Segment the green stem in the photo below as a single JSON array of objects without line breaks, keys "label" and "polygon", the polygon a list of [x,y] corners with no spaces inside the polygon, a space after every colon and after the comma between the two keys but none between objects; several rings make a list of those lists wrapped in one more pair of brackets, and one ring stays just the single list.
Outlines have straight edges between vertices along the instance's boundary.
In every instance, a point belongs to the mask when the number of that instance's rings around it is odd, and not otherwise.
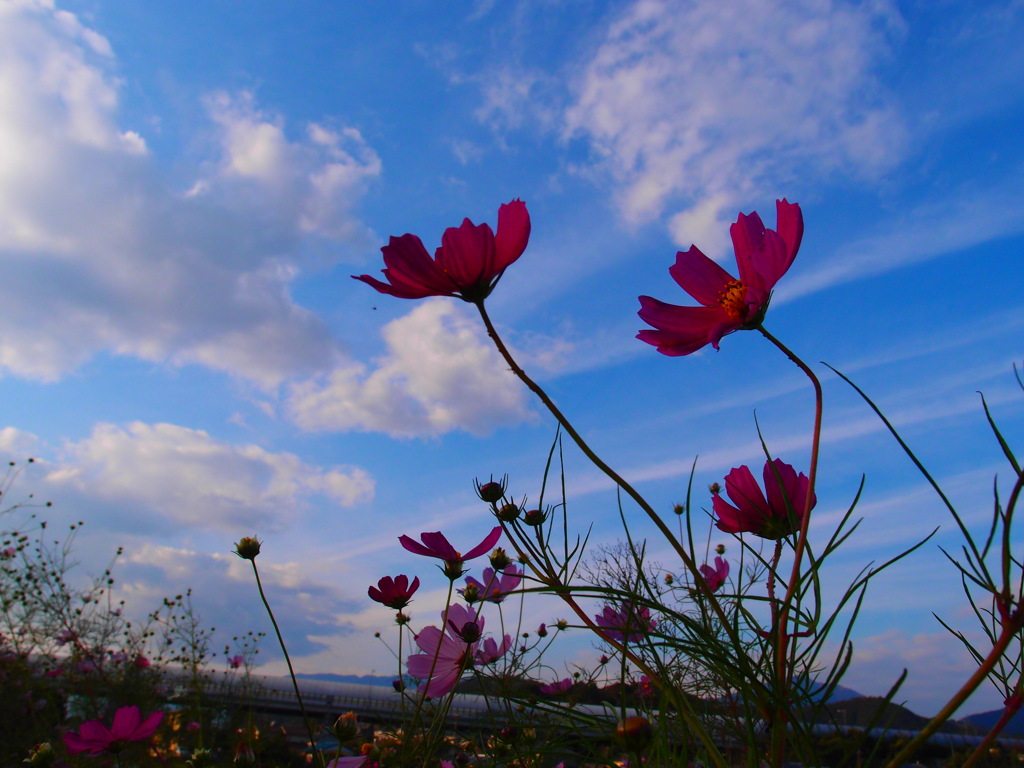
[{"label": "green stem", "polygon": [[800,583],[800,572],[807,539],[811,514],[811,501],[814,495],[820,446],[823,408],[823,396],[820,381],[814,373],[800,358],[762,326],[758,326],[758,330],[804,372],[813,386],[815,398],[815,414],[812,437],[810,462],[808,472],[808,486],[800,529],[794,550],[794,560],[786,594],[781,604],[778,618],[776,652],[776,717],[773,726],[773,763],[779,767],[783,763],[786,732],[786,705],[788,698],[790,681],[787,668],[788,648],[788,616],[792,601]]},{"label": "green stem", "polygon": [[286,646],[270,605],[265,594],[254,558],[250,558],[254,572],[260,596],[271,621],[286,661],[295,694],[300,708],[310,741],[310,748],[319,766],[323,767],[323,760],[316,748],[316,742],[310,719],[305,707],[301,696],[292,664]]}]

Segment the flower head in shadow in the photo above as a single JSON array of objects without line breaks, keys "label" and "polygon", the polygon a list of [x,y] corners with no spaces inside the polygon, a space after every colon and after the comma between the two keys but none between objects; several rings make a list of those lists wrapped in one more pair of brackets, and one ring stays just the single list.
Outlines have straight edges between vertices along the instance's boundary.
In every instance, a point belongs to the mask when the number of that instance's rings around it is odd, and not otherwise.
[{"label": "flower head in shadow", "polygon": [[752,533],[762,538],[776,540],[793,533],[800,525],[804,515],[814,507],[817,498],[812,494],[808,504],[809,479],[779,459],[766,461],[763,472],[764,492],[758,485],[749,468],[745,465],[731,470],[725,479],[725,490],[732,504],[724,500],[719,493],[713,493],[713,508],[718,518],[716,525],[720,530],[731,533]]},{"label": "flower head in shadow", "polygon": [[381,292],[401,298],[416,299],[431,296],[454,296],[473,303],[482,302],[493,290],[506,268],[520,257],[528,244],[531,226],[525,203],[517,199],[500,206],[496,235],[488,224],[474,225],[467,217],[459,228],[448,228],[442,237],[442,243],[432,259],[418,236],[410,234],[390,238],[389,244],[381,248],[385,264],[384,275],[386,283],[367,275],[352,276]]}]

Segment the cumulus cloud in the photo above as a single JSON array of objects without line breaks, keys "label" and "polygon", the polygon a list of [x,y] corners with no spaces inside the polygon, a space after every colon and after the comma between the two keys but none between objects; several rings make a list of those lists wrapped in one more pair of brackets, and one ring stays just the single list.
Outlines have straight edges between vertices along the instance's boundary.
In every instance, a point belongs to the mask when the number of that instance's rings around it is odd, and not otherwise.
[{"label": "cumulus cloud", "polygon": [[0,252],[5,278],[0,288],[0,368],[20,376],[54,380],[103,351],[174,364],[198,363],[272,387],[290,376],[307,376],[331,367],[337,360],[336,343],[321,320],[292,301],[288,288],[302,266],[295,255],[308,238],[331,238],[343,246],[364,247],[371,237],[353,212],[367,184],[380,173],[380,160],[354,128],[311,123],[300,138],[289,137],[282,119],[259,109],[252,94],[215,94],[206,100],[217,152],[188,191],[176,189],[162,174],[140,133],[118,126],[119,75],[110,42],[69,13],[38,2],[0,4]]},{"label": "cumulus cloud", "polygon": [[420,303],[412,312],[387,324],[382,331],[388,350],[371,371],[365,364],[340,367],[325,378],[296,384],[291,390],[287,404],[293,421],[306,430],[359,430],[382,431],[395,436],[434,435],[457,429],[481,435],[500,425],[517,422],[529,416],[522,386],[484,337],[479,324],[470,319],[459,305],[444,298]]},{"label": "cumulus cloud", "polygon": [[66,445],[61,462],[51,466],[45,480],[55,486],[71,488],[93,498],[125,508],[133,508],[144,517],[156,515],[177,525],[200,529],[278,529],[297,516],[307,498],[320,495],[341,506],[352,506],[371,500],[375,485],[369,474],[358,467],[338,466],[326,469],[306,464],[291,453],[273,453],[254,445],[235,445],[217,440],[204,431],[168,424],[148,424],[136,422],[123,426],[99,424],[88,438]]},{"label": "cumulus cloud", "polygon": [[746,0],[742,2],[639,0],[614,22],[575,84],[575,97],[565,113],[565,136],[586,138],[599,162],[620,184],[618,200],[623,217],[631,223],[643,223],[670,211],[670,230],[678,245],[687,245],[712,229],[724,229],[738,203],[776,191],[777,185],[809,171],[826,172],[837,169],[871,177],[900,158],[906,140],[901,120],[873,73],[901,22],[887,2],[864,4],[808,0],[792,3]]},{"label": "cumulus cloud", "polygon": [[[203,627],[218,629],[217,638],[222,639],[250,631],[272,633],[272,628],[258,596],[250,564],[229,553],[209,554],[181,548],[145,543],[128,550],[123,565],[116,572],[119,595],[124,597],[132,615],[141,616],[143,611],[158,607],[164,596],[183,593],[193,586],[193,608]],[[302,564],[289,562],[275,563],[261,558],[260,567],[261,580],[280,624],[288,628],[289,650],[293,656],[300,657],[323,650],[326,646],[320,635],[348,636],[355,629],[347,618],[366,602],[361,592],[357,600],[330,584],[325,584],[310,576]],[[276,642],[266,642],[261,647],[258,661],[263,662],[279,658],[281,654]]]}]

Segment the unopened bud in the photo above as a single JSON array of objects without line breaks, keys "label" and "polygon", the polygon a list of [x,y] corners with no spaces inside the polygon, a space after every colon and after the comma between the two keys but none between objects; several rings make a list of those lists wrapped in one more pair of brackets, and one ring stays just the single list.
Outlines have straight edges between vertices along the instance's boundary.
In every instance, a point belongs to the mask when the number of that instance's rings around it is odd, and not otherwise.
[{"label": "unopened bud", "polygon": [[497,510],[496,515],[499,520],[507,523],[512,522],[518,518],[520,513],[519,507],[516,504],[510,503],[504,505]]},{"label": "unopened bud", "polygon": [[338,741],[342,745],[358,736],[359,728],[356,713],[351,711],[341,715],[336,721],[330,731]]},{"label": "unopened bud", "polygon": [[715,550],[718,555],[722,555],[726,552],[726,548],[724,544],[718,544],[715,549]]},{"label": "unopened bud", "polygon": [[524,514],[524,521],[527,525],[536,527],[541,525],[547,520],[547,514],[543,511],[539,509],[531,509]]},{"label": "unopened bud", "polygon": [[675,514],[680,516],[684,514],[686,510],[685,505],[678,503],[673,505],[673,511]]},{"label": "unopened bud", "polygon": [[721,487],[719,483],[716,482],[709,485],[709,491],[713,494],[719,494],[721,490]]},{"label": "unopened bud", "polygon": [[497,571],[502,571],[513,563],[504,549],[499,547],[492,552],[489,559],[492,567]]},{"label": "unopened bud", "polygon": [[463,597],[466,603],[471,605],[479,600],[480,596],[480,591],[478,586],[475,583],[471,582],[462,590]]},{"label": "unopened bud", "polygon": [[478,482],[476,484],[477,495],[485,502],[493,504],[497,502],[504,496],[505,490],[505,481],[497,482],[492,480],[482,484]]},{"label": "unopened bud", "polygon": [[249,560],[254,560],[260,554],[261,542],[258,538],[254,537],[244,537],[235,544],[236,548],[235,553],[241,558]]},{"label": "unopened bud", "polygon": [[407,615],[400,611],[396,615],[395,622],[400,626],[407,624],[411,621],[411,618]]}]

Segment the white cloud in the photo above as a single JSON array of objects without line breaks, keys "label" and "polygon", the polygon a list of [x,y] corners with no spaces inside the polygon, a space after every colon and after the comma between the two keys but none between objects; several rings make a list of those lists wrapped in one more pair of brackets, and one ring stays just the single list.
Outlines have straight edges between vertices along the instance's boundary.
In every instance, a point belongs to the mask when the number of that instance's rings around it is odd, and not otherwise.
[{"label": "white cloud", "polygon": [[681,247],[696,240],[683,224],[727,220],[738,202],[760,197],[809,170],[826,171],[838,168],[868,177],[891,165],[902,154],[905,138],[901,120],[871,72],[888,48],[888,34],[899,27],[898,15],[886,3],[856,4],[810,0],[792,3],[746,0],[742,2],[639,0],[615,22],[577,80],[575,100],[565,114],[565,135],[586,137],[598,159],[621,185],[618,203],[627,222],[642,223],[661,215],[667,206],[677,212],[669,228]]},{"label": "white cloud", "polygon": [[229,530],[278,529],[299,514],[307,497],[321,495],[342,506],[353,506],[370,500],[374,492],[374,480],[361,468],[340,466],[326,469],[306,464],[291,453],[271,453],[255,445],[235,445],[216,440],[206,432],[168,424],[147,424],[135,422],[123,427],[110,424],[97,425],[88,438],[66,445],[62,462],[51,467],[45,481],[127,508],[135,508],[149,517],[154,513],[180,526]]},{"label": "white cloud", "polygon": [[290,376],[306,376],[330,368],[337,360],[336,343],[321,320],[293,302],[288,288],[301,267],[296,258],[305,238],[324,237],[342,241],[333,251],[368,245],[371,236],[352,212],[368,182],[380,174],[380,160],[355,129],[313,124],[299,140],[289,138],[282,119],[259,111],[251,94],[211,96],[208,105],[222,156],[211,161],[187,195],[172,187],[148,152],[141,134],[118,126],[119,79],[110,43],[71,14],[41,3],[0,4],[0,255],[5,277],[0,289],[0,368],[20,376],[54,380],[103,351],[174,364],[198,363],[273,387]]},{"label": "white cloud", "polygon": [[410,313],[389,323],[382,332],[389,351],[370,371],[363,364],[340,367],[323,380],[313,380],[293,386],[288,404],[292,420],[307,430],[380,430],[394,436],[434,435],[457,429],[483,435],[498,426],[528,418],[524,388],[483,335],[479,323],[473,321],[455,302],[443,298],[420,302]]}]

